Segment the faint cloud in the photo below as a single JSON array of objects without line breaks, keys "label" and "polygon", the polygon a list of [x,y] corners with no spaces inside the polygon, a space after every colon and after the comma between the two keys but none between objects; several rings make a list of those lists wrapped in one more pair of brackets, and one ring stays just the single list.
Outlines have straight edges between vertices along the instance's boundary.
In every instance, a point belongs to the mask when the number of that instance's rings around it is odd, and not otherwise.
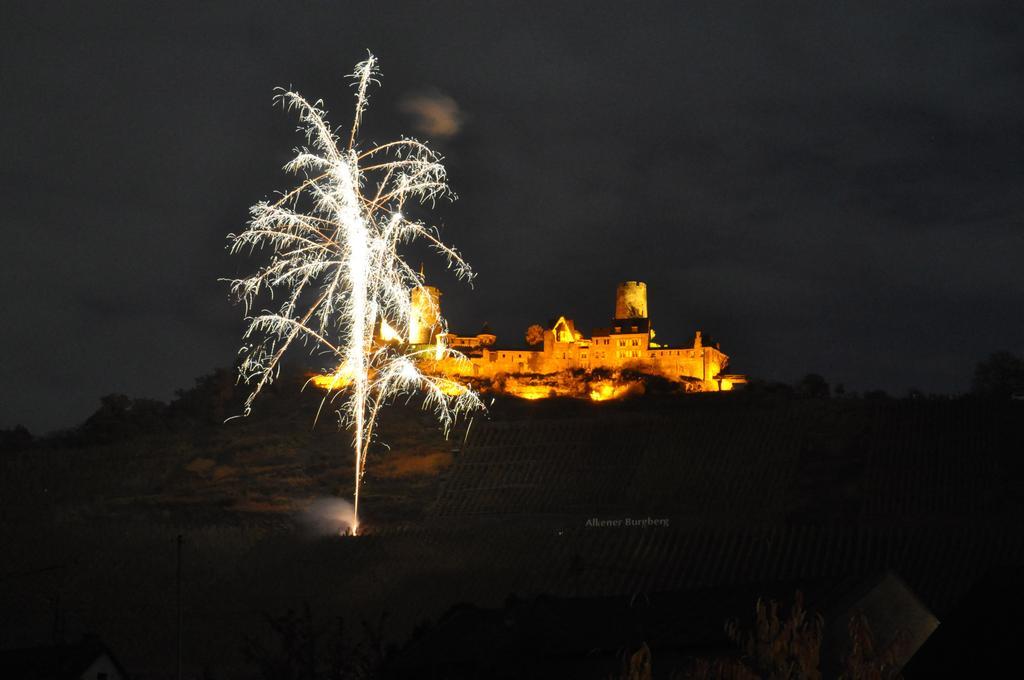
[{"label": "faint cloud", "polygon": [[449,139],[457,135],[460,130],[465,118],[456,101],[450,97],[439,92],[433,92],[412,94],[405,97],[400,104],[401,111],[413,117],[413,126],[419,133],[434,138]]}]

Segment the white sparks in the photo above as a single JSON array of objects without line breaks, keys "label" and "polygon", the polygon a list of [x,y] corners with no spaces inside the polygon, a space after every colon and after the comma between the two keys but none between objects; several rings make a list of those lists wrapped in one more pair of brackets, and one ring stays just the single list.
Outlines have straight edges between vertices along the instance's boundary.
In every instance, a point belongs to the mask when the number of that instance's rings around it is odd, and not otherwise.
[{"label": "white sparks", "polygon": [[[417,362],[421,357],[434,359],[438,352],[456,354],[446,347],[412,347],[401,343],[409,334],[413,315],[409,293],[417,289],[427,297],[422,277],[403,260],[398,248],[416,239],[425,239],[461,278],[472,279],[472,272],[459,253],[439,240],[436,229],[402,214],[407,202],[431,203],[436,199],[451,196],[441,158],[421,142],[406,138],[361,151],[358,147],[358,131],[367,103],[367,89],[378,74],[375,58],[371,55],[352,73],[357,88],[355,114],[347,146],[341,146],[319,102],[311,103],[296,92],[281,89],[275,97],[286,109],[296,111],[309,148],[300,148],[284,170],[299,175],[302,181],[274,202],[259,202],[250,209],[250,219],[244,231],[229,236],[229,252],[269,250],[269,261],[250,277],[230,280],[232,292],[244,303],[249,324],[245,332],[239,376],[253,387],[243,410],[247,416],[257,395],[278,373],[280,360],[295,340],[327,355],[341,378],[331,381],[328,396],[342,396],[338,413],[343,425],[354,431],[355,479],[352,534],[359,528],[359,493],[378,412],[392,397],[417,391],[424,393],[424,408],[433,409],[446,433],[458,415],[483,407],[475,392],[444,377],[422,373]],[[257,298],[263,294],[282,301],[278,310],[249,315]],[[447,330],[441,319],[434,330],[440,338]],[[375,342],[379,329],[387,339],[399,342]]]}]

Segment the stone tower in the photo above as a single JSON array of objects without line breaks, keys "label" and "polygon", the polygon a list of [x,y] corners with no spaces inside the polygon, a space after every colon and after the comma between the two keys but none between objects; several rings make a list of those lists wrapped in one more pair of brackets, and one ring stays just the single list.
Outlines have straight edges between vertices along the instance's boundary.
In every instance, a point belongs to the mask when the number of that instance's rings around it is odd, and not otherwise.
[{"label": "stone tower", "polygon": [[644,318],[648,317],[646,284],[641,281],[624,281],[617,286],[616,296],[615,319],[625,319]]},{"label": "stone tower", "polygon": [[410,321],[409,336],[409,344],[428,344],[434,342],[434,334],[438,327],[440,316],[440,300],[441,292],[437,287],[425,286],[412,289],[411,296],[412,317]]}]

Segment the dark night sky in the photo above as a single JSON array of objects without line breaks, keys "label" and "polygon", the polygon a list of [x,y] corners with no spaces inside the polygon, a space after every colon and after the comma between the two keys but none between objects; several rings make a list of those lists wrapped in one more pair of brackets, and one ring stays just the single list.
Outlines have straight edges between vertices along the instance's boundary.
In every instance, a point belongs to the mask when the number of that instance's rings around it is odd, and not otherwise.
[{"label": "dark night sky", "polygon": [[292,84],[307,96],[324,98],[336,124],[347,123],[353,97],[344,76],[369,48],[382,60],[383,86],[372,98],[365,138],[381,141],[418,130],[413,100],[457,103],[461,125],[456,135],[425,134],[445,156],[458,201],[436,212],[448,240],[460,247],[480,275],[473,290],[438,276],[452,328],[473,331],[485,320],[507,341],[518,341],[527,325],[564,313],[586,329],[605,323],[613,311],[615,283],[631,277],[648,281],[651,315],[662,340],[688,341],[697,327],[719,340],[739,371],[788,382],[811,370],[850,388],[955,392],[966,389],[975,361],[996,349],[1024,352],[1024,230],[1024,9],[1019,2],[739,3],[729,2],[419,3],[259,2],[232,3],[2,3],[0,45],[3,334],[0,339],[0,428],[22,423],[37,431],[78,423],[111,391],[165,399],[203,372],[232,363],[243,323],[218,277],[244,273],[257,264],[225,256],[226,233],[242,228],[249,205],[289,183],[280,168],[299,141],[293,117],[270,105],[273,86]]}]

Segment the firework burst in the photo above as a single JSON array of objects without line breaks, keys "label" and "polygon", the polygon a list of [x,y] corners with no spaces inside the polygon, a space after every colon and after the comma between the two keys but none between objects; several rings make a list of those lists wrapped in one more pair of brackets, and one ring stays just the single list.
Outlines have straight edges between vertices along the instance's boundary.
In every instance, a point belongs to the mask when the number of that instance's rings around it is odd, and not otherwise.
[{"label": "firework burst", "polygon": [[[249,277],[230,280],[231,290],[245,305],[247,323],[241,353],[240,378],[252,388],[243,408],[247,416],[257,395],[279,374],[281,357],[296,343],[326,357],[334,374],[323,401],[336,404],[340,424],[352,430],[356,472],[351,533],[358,533],[360,491],[379,410],[397,395],[423,393],[424,408],[433,409],[446,433],[458,415],[482,407],[477,395],[465,386],[421,370],[420,360],[455,353],[442,345],[420,346],[407,343],[414,314],[410,294],[418,289],[428,301],[422,275],[406,263],[399,250],[416,239],[428,242],[461,278],[472,279],[472,272],[458,252],[441,241],[436,228],[405,216],[404,207],[452,197],[440,157],[421,142],[407,138],[363,150],[358,145],[359,127],[368,102],[368,89],[378,77],[377,60],[371,55],[355,68],[356,105],[352,125],[344,142],[329,124],[321,101],[310,102],[295,91],[278,88],[274,101],[297,114],[306,142],[284,169],[300,178],[296,186],[273,201],[262,201],[250,208],[250,220],[242,233],[229,235],[229,251],[267,252],[270,260]],[[277,308],[254,312],[257,300],[266,297],[280,301]],[[437,337],[446,332],[443,319],[435,312]],[[386,329],[390,342],[380,340],[381,329]]]}]

